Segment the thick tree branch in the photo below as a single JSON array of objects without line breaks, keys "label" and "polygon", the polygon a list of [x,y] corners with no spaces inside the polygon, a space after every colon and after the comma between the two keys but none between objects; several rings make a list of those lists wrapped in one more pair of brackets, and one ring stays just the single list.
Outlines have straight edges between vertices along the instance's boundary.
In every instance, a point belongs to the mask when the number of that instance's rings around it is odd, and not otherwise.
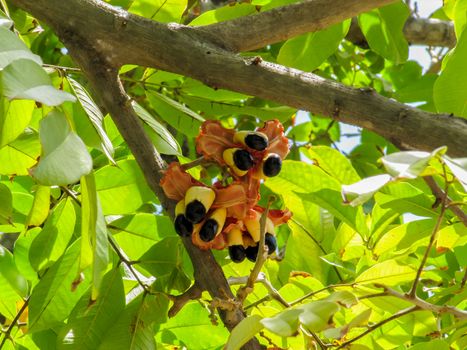
[{"label": "thick tree branch", "polygon": [[199,79],[209,86],[228,89],[271,100],[300,109],[323,115],[376,132],[396,144],[412,149],[430,150],[447,144],[451,156],[466,156],[467,120],[446,114],[434,114],[410,107],[379,95],[368,89],[354,89],[312,74],[270,63],[242,58],[222,48],[229,45],[201,29],[171,24],[165,25],[136,16],[109,6],[104,3],[90,0],[11,0],[16,4],[49,24],[65,42],[68,37],[78,35],[82,38],[93,38],[92,49],[104,55],[107,63],[116,67],[128,63],[155,67]]},{"label": "thick tree branch", "polygon": [[[456,38],[454,30],[454,26],[452,22],[437,20],[438,19],[417,18],[411,17],[406,22],[403,31],[406,38],[409,44],[414,45],[439,46],[444,47],[453,47],[456,43]],[[362,47],[367,48],[368,44],[359,26],[356,18],[353,18],[349,31],[346,38],[353,43]]]},{"label": "thick tree branch", "polygon": [[395,0],[308,0],[286,6],[280,7],[254,15],[241,17],[233,20],[200,27],[219,38],[231,50],[235,52],[251,51],[273,43],[279,42],[298,35],[323,29],[364,12],[395,2]]}]

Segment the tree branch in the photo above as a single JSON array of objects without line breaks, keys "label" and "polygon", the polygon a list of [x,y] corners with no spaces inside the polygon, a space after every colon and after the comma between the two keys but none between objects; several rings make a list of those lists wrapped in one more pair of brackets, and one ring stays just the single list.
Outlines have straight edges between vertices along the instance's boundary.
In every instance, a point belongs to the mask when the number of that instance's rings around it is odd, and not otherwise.
[{"label": "tree branch", "polygon": [[234,52],[250,51],[306,33],[318,31],[369,10],[395,2],[395,0],[336,0],[332,1],[326,0],[308,0],[286,6],[280,7],[253,15],[245,16],[228,21],[213,24],[199,28],[214,35],[222,41],[228,49]]},{"label": "tree branch", "polygon": [[228,44],[201,27],[190,27],[173,24],[166,25],[140,17],[112,7],[100,1],[86,0],[12,0],[13,3],[48,23],[65,43],[72,37],[93,38],[92,49],[102,54],[106,62],[116,67],[129,63],[153,67],[177,73],[197,79],[215,88],[223,88],[274,101],[300,109],[327,116],[339,121],[359,126],[377,133],[394,143],[410,149],[432,150],[443,145],[448,146],[450,156],[467,156],[467,150],[464,142],[467,138],[467,119],[444,114],[436,114],[423,111],[381,96],[370,89],[354,89],[312,74],[256,59],[245,59],[224,49]]},{"label": "tree branch", "polygon": [[[454,26],[451,22],[434,19],[420,18],[411,17],[406,22],[403,31],[406,39],[410,45],[423,45],[430,46],[453,47],[456,43],[456,38],[454,30]],[[346,37],[346,39],[359,46],[364,48],[368,48],[368,44],[364,35],[359,27],[357,19],[353,18],[349,31]]]}]

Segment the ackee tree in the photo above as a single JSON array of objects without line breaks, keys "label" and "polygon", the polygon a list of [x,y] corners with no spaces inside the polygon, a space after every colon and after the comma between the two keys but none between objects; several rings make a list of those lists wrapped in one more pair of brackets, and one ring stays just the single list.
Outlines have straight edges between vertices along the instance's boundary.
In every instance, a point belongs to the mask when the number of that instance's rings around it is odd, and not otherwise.
[{"label": "ackee tree", "polygon": [[[247,1],[181,0],[0,0],[0,349],[415,349],[467,349],[467,74],[467,1],[447,0],[428,18],[421,18],[412,2],[388,0],[251,0]],[[429,68],[407,58],[410,45],[425,45],[432,59]],[[358,127],[355,135],[348,135],[348,124]],[[345,145],[350,138],[359,140],[354,148]]]}]

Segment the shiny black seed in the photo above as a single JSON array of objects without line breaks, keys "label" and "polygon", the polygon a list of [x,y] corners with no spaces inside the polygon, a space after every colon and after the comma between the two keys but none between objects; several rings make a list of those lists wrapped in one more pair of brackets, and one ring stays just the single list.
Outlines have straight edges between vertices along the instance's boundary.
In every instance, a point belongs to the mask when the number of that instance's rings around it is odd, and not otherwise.
[{"label": "shiny black seed", "polygon": [[246,254],[245,252],[245,248],[241,245],[234,245],[228,247],[230,257],[233,262],[238,263],[242,262],[245,258]]},{"label": "shiny black seed", "polygon": [[264,161],[263,166],[263,174],[268,177],[272,177],[277,175],[280,172],[282,164],[282,160],[281,159],[278,155],[272,154]]},{"label": "shiny black seed", "polygon": [[257,258],[259,247],[259,245],[255,245],[257,246],[250,246],[245,249],[245,251],[247,259],[253,262],[255,262]]},{"label": "shiny black seed", "polygon": [[260,151],[262,151],[266,149],[268,145],[268,141],[264,136],[253,133],[251,133],[246,136],[244,140],[246,145],[251,148]]},{"label": "shiny black seed", "polygon": [[238,169],[244,171],[248,170],[253,167],[254,163],[254,159],[248,151],[240,149],[239,149],[234,152],[233,157],[234,162]]},{"label": "shiny black seed", "polygon": [[187,219],[183,214],[181,214],[176,217],[174,224],[175,229],[177,233],[178,234],[183,237],[187,237],[191,235],[193,230],[193,224],[189,221]]},{"label": "shiny black seed", "polygon": [[269,233],[266,233],[265,236],[265,243],[268,249],[268,254],[270,255],[276,251],[277,247],[277,242],[275,236]]},{"label": "shiny black seed", "polygon": [[185,215],[188,220],[194,224],[200,223],[204,218],[206,215],[206,209],[203,204],[199,201],[198,200],[194,200],[187,205],[185,209]]},{"label": "shiny black seed", "polygon": [[203,225],[199,233],[201,239],[205,242],[209,242],[213,240],[214,239],[219,226],[216,220],[212,219],[208,219]]}]

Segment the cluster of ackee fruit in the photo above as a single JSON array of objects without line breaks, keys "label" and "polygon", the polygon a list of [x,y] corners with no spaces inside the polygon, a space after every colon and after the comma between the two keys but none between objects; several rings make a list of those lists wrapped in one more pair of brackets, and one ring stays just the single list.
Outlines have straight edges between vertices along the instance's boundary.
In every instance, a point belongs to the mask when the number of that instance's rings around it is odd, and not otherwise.
[{"label": "cluster of ackee fruit", "polygon": [[[284,159],[289,151],[288,141],[284,134],[282,124],[276,120],[266,121],[263,127],[255,131],[237,131],[223,127],[219,121],[205,121],[196,140],[197,151],[206,159],[228,169],[232,181],[217,181],[209,186],[195,179],[177,162],[171,163],[161,182],[161,186],[168,197],[177,201],[174,224],[176,232],[182,236],[191,236],[193,243],[202,249],[223,249],[228,247],[230,258],[235,262],[241,262],[246,258],[255,262],[259,250],[260,232],[260,219],[265,209],[257,205],[260,198],[259,193],[260,182],[279,173]],[[265,228],[265,244],[270,255],[277,250],[277,242],[275,236],[275,227],[286,222],[291,216],[290,210],[268,210]]]}]

